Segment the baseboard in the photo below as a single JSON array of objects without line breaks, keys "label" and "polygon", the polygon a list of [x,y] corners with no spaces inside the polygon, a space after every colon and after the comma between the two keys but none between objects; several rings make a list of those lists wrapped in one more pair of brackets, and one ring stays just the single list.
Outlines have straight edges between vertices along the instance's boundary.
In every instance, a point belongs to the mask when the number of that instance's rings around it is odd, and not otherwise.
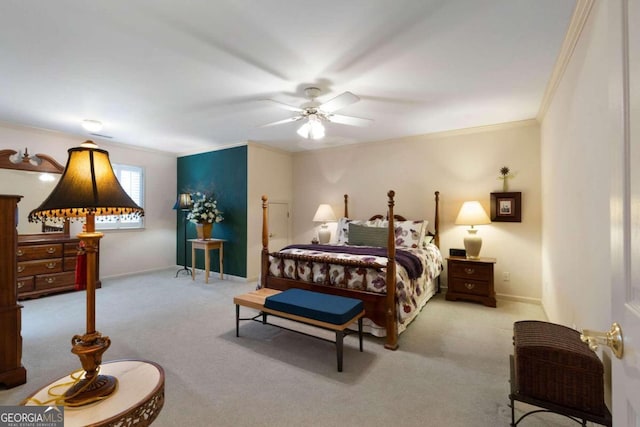
[{"label": "baseboard", "polygon": [[538,305],[542,305],[541,300],[542,299],[536,298],[526,297],[514,295],[504,294],[496,294],[496,299],[506,301],[510,301],[528,303]]}]

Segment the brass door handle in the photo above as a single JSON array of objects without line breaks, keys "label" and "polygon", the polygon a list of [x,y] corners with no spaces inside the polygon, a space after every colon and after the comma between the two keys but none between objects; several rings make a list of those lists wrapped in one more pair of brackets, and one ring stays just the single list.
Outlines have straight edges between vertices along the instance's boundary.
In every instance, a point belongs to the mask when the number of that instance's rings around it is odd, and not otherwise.
[{"label": "brass door handle", "polygon": [[623,357],[624,350],[624,346],[622,330],[618,323],[614,322],[610,330],[603,332],[584,329],[581,334],[580,337],[582,341],[588,344],[591,350],[596,351],[599,345],[605,345],[611,348],[612,351],[615,356],[620,359]]}]

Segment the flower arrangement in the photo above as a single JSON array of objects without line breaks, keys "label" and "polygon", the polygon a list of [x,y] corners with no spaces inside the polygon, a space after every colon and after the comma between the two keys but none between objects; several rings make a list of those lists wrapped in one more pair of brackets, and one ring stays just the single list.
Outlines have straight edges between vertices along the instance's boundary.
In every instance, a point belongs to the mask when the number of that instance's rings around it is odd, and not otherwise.
[{"label": "flower arrangement", "polygon": [[217,209],[217,201],[210,195],[199,192],[193,193],[193,204],[187,216],[188,220],[194,223],[218,223],[224,220],[223,213]]},{"label": "flower arrangement", "polygon": [[508,188],[508,178],[512,178],[516,175],[515,174],[511,172],[510,168],[506,166],[505,166],[500,169],[500,176],[497,178],[503,180],[503,192],[507,192]]}]

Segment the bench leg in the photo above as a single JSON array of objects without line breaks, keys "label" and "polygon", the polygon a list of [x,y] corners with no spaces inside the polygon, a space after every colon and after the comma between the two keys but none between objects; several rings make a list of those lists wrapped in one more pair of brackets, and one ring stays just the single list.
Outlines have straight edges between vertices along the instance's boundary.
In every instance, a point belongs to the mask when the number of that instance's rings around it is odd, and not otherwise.
[{"label": "bench leg", "polygon": [[358,320],[358,326],[359,344],[359,348],[360,352],[363,352],[363,320],[361,316]]},{"label": "bench leg", "polygon": [[236,305],[236,337],[239,337],[239,321],[240,307],[237,303]]},{"label": "bench leg", "polygon": [[342,372],[343,358],[343,344],[344,332],[342,331],[336,331],[336,342],[337,362],[338,372]]}]

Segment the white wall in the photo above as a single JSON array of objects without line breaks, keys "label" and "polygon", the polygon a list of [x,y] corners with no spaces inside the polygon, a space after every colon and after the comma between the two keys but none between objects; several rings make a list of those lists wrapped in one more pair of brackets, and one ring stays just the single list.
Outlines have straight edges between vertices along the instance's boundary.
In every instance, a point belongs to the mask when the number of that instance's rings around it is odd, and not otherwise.
[{"label": "white wall", "polygon": [[610,262],[609,231],[610,163],[607,126],[608,100],[607,25],[606,4],[596,1],[568,66],[542,123],[541,135],[543,207],[543,243],[542,248],[543,304],[550,321],[580,328],[601,329],[610,323]]},{"label": "white wall", "polygon": [[[172,208],[175,201],[176,177],[176,159],[174,155],[152,151],[135,149],[121,144],[116,144],[101,140],[95,140],[99,147],[109,152],[111,162],[141,166],[145,171],[145,230],[129,230],[105,231],[101,241],[100,254],[100,276],[103,278],[175,266],[176,228],[175,212]],[[64,166],[68,157],[67,150],[80,144],[88,138],[80,136],[40,130],[0,123],[0,149],[12,149],[17,151],[26,147],[31,154],[41,153],[50,155]]]},{"label": "white wall", "polygon": [[247,281],[253,281],[258,279],[260,271],[260,256],[262,248],[262,195],[266,195],[270,201],[292,202],[292,157],[291,153],[249,142],[248,147],[248,178],[247,259]]},{"label": "white wall", "polygon": [[[496,223],[478,227],[484,241],[481,255],[497,258],[495,287],[498,297],[537,301],[541,298],[540,254],[541,250],[541,210],[539,126],[534,120],[482,128],[413,137],[394,140],[298,153],[294,154],[293,183],[294,205],[294,242],[310,241],[314,234],[314,224],[311,220],[319,203],[330,203],[338,217],[343,214],[343,194],[348,193],[350,197],[349,213],[352,218],[366,218],[375,213],[385,214],[387,207],[387,191],[393,189],[396,193],[395,212],[412,219],[425,218],[433,222],[434,212],[433,191],[439,190],[441,199],[440,219],[441,249],[445,256],[451,247],[462,248],[466,227],[453,225],[461,204],[467,200],[479,200],[489,213],[490,192],[502,191],[502,181],[498,179],[500,167],[507,166],[518,175],[511,181],[509,190],[522,192],[523,204],[522,223]],[[510,272],[511,279],[508,283],[501,280],[504,271]]]}]

